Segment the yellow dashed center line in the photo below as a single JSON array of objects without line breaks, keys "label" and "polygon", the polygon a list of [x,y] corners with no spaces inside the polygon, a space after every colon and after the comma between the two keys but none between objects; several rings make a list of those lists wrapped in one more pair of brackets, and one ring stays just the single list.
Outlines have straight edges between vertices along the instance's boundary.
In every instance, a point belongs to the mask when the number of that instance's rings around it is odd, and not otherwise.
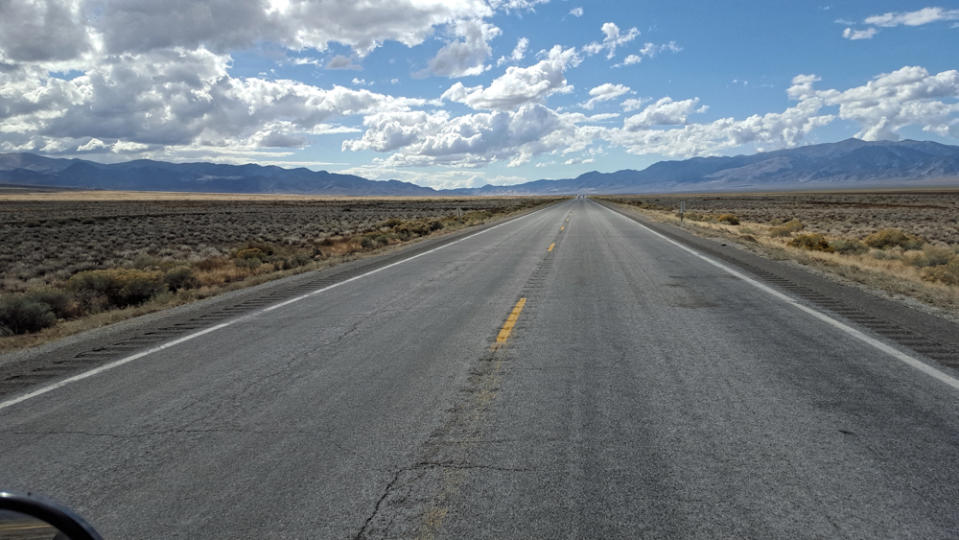
[{"label": "yellow dashed center line", "polygon": [[506,343],[516,323],[516,322],[526,303],[526,298],[522,296],[516,304],[502,327],[496,338],[496,343],[493,347],[494,349]]},{"label": "yellow dashed center line", "polygon": [[560,231],[564,231],[565,230],[565,226],[561,226],[561,227]]},{"label": "yellow dashed center line", "polygon": [[553,251],[553,250],[555,247],[555,242],[550,244],[547,250],[549,252]]}]

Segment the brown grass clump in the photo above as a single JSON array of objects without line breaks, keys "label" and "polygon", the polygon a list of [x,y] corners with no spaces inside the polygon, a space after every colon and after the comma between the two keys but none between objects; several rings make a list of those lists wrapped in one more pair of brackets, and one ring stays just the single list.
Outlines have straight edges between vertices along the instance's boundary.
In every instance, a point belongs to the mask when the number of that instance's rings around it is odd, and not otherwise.
[{"label": "brown grass clump", "polygon": [[902,259],[906,264],[922,268],[945,265],[949,263],[956,255],[956,250],[947,246],[939,246],[931,244],[925,244],[920,251],[913,251],[907,252],[902,255]]},{"label": "brown grass clump", "polygon": [[940,282],[947,285],[959,286],[959,256],[954,256],[949,262],[943,265],[934,266],[923,269],[922,274],[922,278],[928,281],[933,281]]},{"label": "brown grass clump", "polygon": [[915,249],[920,249],[924,242],[920,237],[905,232],[900,229],[894,228],[885,228],[867,236],[863,241],[867,246],[879,249],[888,249],[894,247],[899,247],[906,250]]},{"label": "brown grass clump", "polygon": [[721,223],[725,223],[731,225],[739,225],[740,221],[738,217],[734,214],[729,213],[725,213],[718,216],[717,221]]},{"label": "brown grass clump", "polygon": [[791,239],[788,243],[789,246],[812,251],[833,252],[835,250],[824,236],[818,233],[810,233],[806,234],[801,234]]},{"label": "brown grass clump", "polygon": [[804,229],[803,223],[797,219],[792,219],[783,223],[770,227],[769,232],[770,236],[777,237],[785,237]]}]

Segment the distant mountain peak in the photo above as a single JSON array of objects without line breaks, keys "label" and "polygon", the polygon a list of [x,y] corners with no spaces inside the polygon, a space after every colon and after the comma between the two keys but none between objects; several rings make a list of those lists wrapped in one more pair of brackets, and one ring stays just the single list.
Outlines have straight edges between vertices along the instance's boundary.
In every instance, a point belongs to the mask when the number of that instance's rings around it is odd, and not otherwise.
[{"label": "distant mountain peak", "polygon": [[121,163],[104,164],[78,159],[56,159],[25,153],[0,154],[0,183],[95,189],[146,190],[197,192],[274,193],[323,194],[351,196],[374,195],[515,195],[595,193],[641,193],[687,191],[758,190],[928,185],[959,182],[959,147],[928,141],[866,141],[850,138],[841,141],[746,155],[698,157],[682,160],[660,161],[642,170],[625,169],[606,173],[592,170],[570,179],[541,180],[506,186],[496,185],[440,191],[399,180],[373,181],[357,176],[310,170],[300,167],[292,169],[254,164],[234,165],[207,163],[173,163],[143,159]]}]

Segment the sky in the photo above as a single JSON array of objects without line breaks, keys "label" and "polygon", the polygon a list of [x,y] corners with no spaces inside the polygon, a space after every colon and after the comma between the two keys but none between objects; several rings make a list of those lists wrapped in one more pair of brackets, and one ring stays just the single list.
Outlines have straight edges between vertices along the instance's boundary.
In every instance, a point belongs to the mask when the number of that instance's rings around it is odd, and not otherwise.
[{"label": "sky", "polygon": [[591,170],[641,169],[659,160],[748,153],[857,138],[869,140],[919,139],[959,145],[959,3],[775,0],[746,1],[401,0],[0,0],[0,152],[27,152],[108,162],[145,158],[179,162],[259,163],[354,174],[373,179],[397,179],[437,188],[511,184],[543,178],[570,178]]}]

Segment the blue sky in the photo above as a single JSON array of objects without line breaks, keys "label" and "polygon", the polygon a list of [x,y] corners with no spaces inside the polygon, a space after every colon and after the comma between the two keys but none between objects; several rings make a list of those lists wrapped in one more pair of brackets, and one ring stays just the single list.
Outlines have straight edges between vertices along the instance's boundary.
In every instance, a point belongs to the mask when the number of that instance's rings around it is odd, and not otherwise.
[{"label": "blue sky", "polygon": [[375,179],[397,178],[435,187],[475,186],[574,176],[590,170],[639,169],[661,159],[744,153],[860,137],[870,139],[915,138],[959,145],[959,5],[880,1],[827,3],[795,1],[719,2],[586,2],[547,0],[402,0],[361,3],[335,0],[192,1],[100,0],[14,0],[0,4],[0,151],[25,151],[106,161],[146,158],[180,161],[257,162],[352,173]]}]

